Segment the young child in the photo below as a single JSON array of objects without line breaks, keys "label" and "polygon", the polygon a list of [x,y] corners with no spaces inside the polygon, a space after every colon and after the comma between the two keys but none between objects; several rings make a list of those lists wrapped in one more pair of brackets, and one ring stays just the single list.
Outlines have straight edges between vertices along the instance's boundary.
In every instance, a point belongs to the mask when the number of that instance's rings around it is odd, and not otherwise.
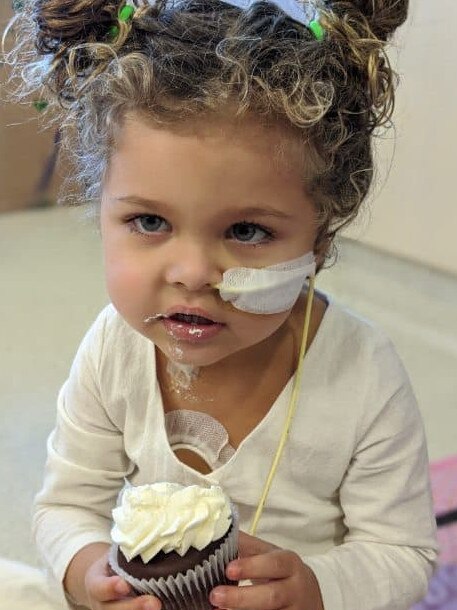
[{"label": "young child", "polygon": [[227,575],[248,585],[215,587],[209,600],[217,608],[261,610],[405,610],[426,594],[437,551],[423,425],[408,378],[390,342],[380,330],[313,289],[315,275],[330,257],[335,234],[354,218],[372,183],[372,133],[388,122],[393,109],[395,76],[384,52],[388,39],[407,17],[407,0],[302,1],[294,0],[160,0],[156,2],[104,0],[37,0],[26,3],[15,24],[19,39],[13,53],[15,71],[25,81],[16,94],[44,93],[49,119],[64,128],[66,146],[77,158],[76,180],[100,225],[110,303],[101,313],[83,340],[59,397],[56,428],[50,436],[44,485],[36,500],[34,531],[40,551],[73,602],[97,610],[160,609],[160,602],[151,596],[132,597],[129,585],[107,570],[112,510],[126,480],[136,485],[161,481],[222,486],[239,509],[241,523],[240,558],[229,565]]}]

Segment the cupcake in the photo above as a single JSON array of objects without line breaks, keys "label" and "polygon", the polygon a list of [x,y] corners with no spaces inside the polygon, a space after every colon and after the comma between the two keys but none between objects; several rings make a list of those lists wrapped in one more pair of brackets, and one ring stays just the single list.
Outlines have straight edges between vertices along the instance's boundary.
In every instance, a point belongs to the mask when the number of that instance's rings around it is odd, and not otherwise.
[{"label": "cupcake", "polygon": [[219,584],[234,584],[225,577],[225,569],[228,563],[237,557],[238,519],[236,510],[220,487],[185,486],[165,482],[135,487],[126,487],[121,495],[119,504],[113,511],[112,545],[109,561],[112,571],[126,580],[138,594],[153,594],[161,600],[163,610],[211,610],[212,606],[208,600],[210,591]]}]

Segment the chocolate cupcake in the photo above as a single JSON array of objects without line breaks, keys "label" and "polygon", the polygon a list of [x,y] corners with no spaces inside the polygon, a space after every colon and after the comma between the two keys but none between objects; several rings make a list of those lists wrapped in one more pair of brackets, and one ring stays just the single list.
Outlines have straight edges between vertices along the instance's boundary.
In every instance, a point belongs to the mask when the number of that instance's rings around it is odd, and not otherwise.
[{"label": "chocolate cupcake", "polygon": [[138,594],[153,594],[161,600],[163,610],[210,610],[212,607],[208,599],[210,591],[219,584],[233,584],[225,577],[225,569],[228,563],[237,557],[238,519],[236,510],[220,487],[183,486],[171,483],[157,483],[135,487],[127,487],[122,493],[119,506],[113,510],[114,525],[111,532],[113,543],[110,554],[110,565],[113,571],[129,582]]}]

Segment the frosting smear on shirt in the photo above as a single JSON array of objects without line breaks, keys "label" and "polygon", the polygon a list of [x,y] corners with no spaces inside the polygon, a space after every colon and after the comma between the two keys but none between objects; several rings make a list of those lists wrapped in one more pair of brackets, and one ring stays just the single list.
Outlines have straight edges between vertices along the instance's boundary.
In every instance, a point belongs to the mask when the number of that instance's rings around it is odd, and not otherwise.
[{"label": "frosting smear on shirt", "polygon": [[114,525],[111,532],[111,537],[119,546],[128,561],[139,554],[146,564],[160,551],[167,552],[173,551],[182,556],[192,547],[201,550],[213,541],[220,539],[228,530],[231,524],[231,514],[230,501],[219,486],[207,488],[195,485],[185,486],[173,483],[164,482],[134,487],[130,486],[123,491],[120,504],[113,511]]}]

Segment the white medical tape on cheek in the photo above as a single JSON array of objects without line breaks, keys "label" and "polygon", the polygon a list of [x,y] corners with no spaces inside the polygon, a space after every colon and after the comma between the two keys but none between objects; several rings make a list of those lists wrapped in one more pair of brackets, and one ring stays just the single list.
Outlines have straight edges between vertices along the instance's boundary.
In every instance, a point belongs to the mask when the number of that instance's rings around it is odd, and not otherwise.
[{"label": "white medical tape on cheek", "polygon": [[235,308],[249,313],[266,314],[280,313],[289,309],[294,305],[300,293],[307,278],[315,274],[316,268],[314,253],[310,252],[301,257],[282,263],[263,268],[233,268],[225,271],[221,282],[215,286],[219,291],[222,299],[231,303]]}]

